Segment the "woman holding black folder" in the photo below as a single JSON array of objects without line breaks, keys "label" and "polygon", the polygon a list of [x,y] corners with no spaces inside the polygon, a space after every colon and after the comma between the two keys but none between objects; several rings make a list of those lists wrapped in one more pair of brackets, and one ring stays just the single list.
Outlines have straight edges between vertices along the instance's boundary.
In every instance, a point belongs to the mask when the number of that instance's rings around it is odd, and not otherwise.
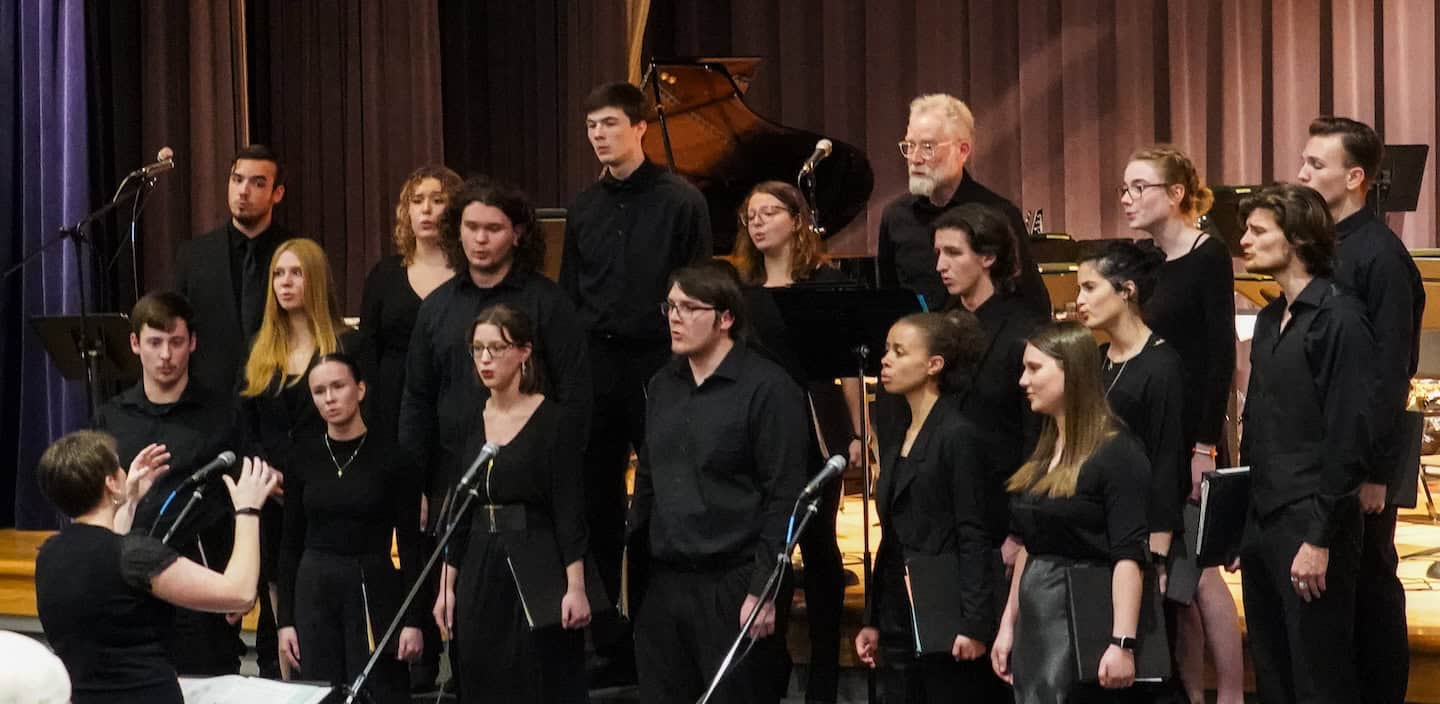
[{"label": "woman holding black folder", "polygon": [[[869,610],[855,642],[858,657],[872,668],[883,660],[885,701],[910,703],[953,702],[958,694],[979,702],[1007,700],[1002,686],[988,671],[983,657],[994,631],[1001,559],[987,538],[984,507],[985,478],[977,431],[943,395],[968,381],[984,347],[984,336],[974,315],[958,311],[912,314],[895,323],[888,333],[880,378],[887,392],[903,397],[909,406],[911,421],[906,433],[883,439],[876,501],[883,537],[878,551]],[[934,582],[937,570],[949,589],[941,607],[921,599],[908,588],[911,583]],[[921,636],[929,629],[939,628],[939,640]]]},{"label": "woman holding black folder", "polygon": [[1091,332],[1076,322],[1049,324],[1030,337],[1024,353],[1024,369],[1020,381],[1033,411],[1042,415],[1041,437],[1032,456],[1010,480],[1012,528],[1025,546],[1016,557],[1015,574],[990,657],[995,673],[1013,684],[1016,704],[1089,701],[1106,694],[1093,684],[1083,684],[1075,662],[1076,642],[1072,636],[1067,573],[1073,566],[1098,565],[1110,567],[1112,592],[1110,646],[1104,651],[1095,674],[1084,673],[1108,691],[1131,687],[1136,674],[1135,651],[1142,591],[1141,565],[1147,558],[1148,461],[1140,444],[1116,423],[1109,410],[1096,369],[1101,363]]},{"label": "woman holding black folder", "polygon": [[[587,702],[583,629],[591,619],[583,560],[589,548],[579,468],[584,437],[577,437],[569,415],[545,395],[534,322],[514,308],[499,303],[480,312],[469,332],[476,371],[489,392],[482,418],[463,457],[468,463],[488,441],[501,447],[499,453],[480,470],[477,499],[449,545],[433,614],[443,633],[450,634],[459,654],[458,694],[460,702]],[[561,575],[536,575],[524,566],[537,564],[536,556],[554,558],[537,561],[563,571],[565,589],[558,605],[541,599],[539,582]]]}]

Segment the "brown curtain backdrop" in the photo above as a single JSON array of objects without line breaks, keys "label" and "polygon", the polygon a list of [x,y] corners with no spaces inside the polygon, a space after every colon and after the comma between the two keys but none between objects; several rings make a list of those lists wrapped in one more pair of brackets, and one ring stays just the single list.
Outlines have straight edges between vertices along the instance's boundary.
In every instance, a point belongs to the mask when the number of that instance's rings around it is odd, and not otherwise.
[{"label": "brown curtain backdrop", "polygon": [[1431,149],[1418,212],[1392,219],[1411,248],[1436,245],[1438,109],[1436,45],[1440,37],[1440,16],[1431,0],[1020,0],[916,0],[900,3],[853,0],[677,0],[652,6],[646,53],[660,56],[753,55],[767,59],[746,99],[751,108],[785,125],[817,131],[867,149],[877,181],[867,215],[831,239],[832,252],[871,253],[883,205],[905,189],[904,166],[893,144],[904,135],[908,100],[921,93],[947,91],[967,100],[977,117],[977,145],[971,169],[977,179],[1028,209],[1044,208],[1046,228],[1081,238],[1130,235],[1114,193],[1130,151],[1154,141],[1173,141],[1188,152],[1211,184],[1254,184],[1294,178],[1309,121],[1322,112],[1350,115],[1373,123],[1387,142],[1429,144]]},{"label": "brown curtain backdrop", "polygon": [[394,207],[405,177],[416,167],[443,159],[438,18],[435,0],[378,0],[367,2],[336,2],[321,0],[246,0],[249,63],[251,140],[273,146],[285,164],[286,194],[275,215],[277,221],[322,243],[328,255],[343,311],[358,315],[365,276],[376,261],[393,250]]}]

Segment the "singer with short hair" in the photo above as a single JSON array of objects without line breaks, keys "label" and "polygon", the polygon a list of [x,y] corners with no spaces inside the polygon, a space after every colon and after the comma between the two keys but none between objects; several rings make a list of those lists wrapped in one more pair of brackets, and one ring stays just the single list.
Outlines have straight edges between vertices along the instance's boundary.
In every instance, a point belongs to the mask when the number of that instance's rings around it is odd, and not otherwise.
[{"label": "singer with short hair", "polygon": [[[156,443],[166,446],[174,470],[157,478],[151,491],[139,499],[131,533],[163,538],[194,491],[184,484],[191,474],[216,458],[223,451],[240,451],[238,409],[228,390],[211,390],[190,374],[190,362],[200,343],[193,326],[195,314],[185,297],[170,291],[153,291],[142,297],[131,310],[131,349],[139,359],[143,378],[135,385],[111,398],[98,410],[93,427],[114,436],[121,465],[128,465],[145,446]],[[245,647],[240,638],[240,617],[248,607],[229,615],[176,609],[174,625],[165,644],[171,664],[181,675],[206,676],[238,673]],[[223,570],[228,562],[233,533],[232,507],[219,477],[214,475],[202,485],[203,498],[194,506],[167,544],[181,555],[212,569]]]},{"label": "singer with short hair", "polygon": [[225,614],[246,608],[254,601],[258,570],[258,508],[278,485],[278,476],[265,462],[247,457],[236,479],[224,478],[234,510],[234,542],[223,574],[186,559],[152,536],[128,535],[137,503],[169,469],[170,457],[163,446],[151,444],[138,452],[128,471],[119,464],[114,439],[103,432],[84,430],[68,434],[53,443],[40,457],[37,478],[42,493],[73,521],[41,546],[35,562],[36,606],[46,639],[68,669],[75,704],[179,704],[183,701],[175,670],[165,658],[165,633],[174,607]]},{"label": "singer with short hair", "polygon": [[[855,639],[856,655],[871,668],[883,665],[885,701],[910,704],[950,702],[963,695],[966,701],[997,702],[1009,698],[984,657],[996,630],[1003,563],[986,530],[987,475],[979,433],[942,394],[961,391],[969,382],[986,343],[976,317],[961,309],[944,313],[917,313],[902,318],[888,331],[880,378],[887,392],[902,396],[910,407],[910,425],[904,434],[886,438],[881,447],[881,475],[876,491],[876,507],[882,531],[865,625]],[[915,619],[926,619],[924,612],[913,611],[907,588],[907,557],[954,554],[961,572],[953,591],[963,613],[962,629],[952,635],[950,652],[917,655]]]},{"label": "singer with short hair", "polygon": [[[587,703],[584,628],[590,621],[591,608],[586,591],[584,559],[589,547],[580,480],[581,435],[566,412],[546,394],[547,379],[537,325],[517,307],[499,303],[484,309],[468,328],[474,373],[489,391],[481,422],[474,424],[463,457],[468,464],[489,443],[499,447],[498,455],[471,469],[477,496],[446,551],[440,593],[433,606],[433,617],[459,653],[458,692],[460,702]],[[524,579],[534,576],[513,571],[510,557],[521,551],[549,551],[563,567],[566,587],[558,614],[535,616],[535,598],[526,599]],[[530,627],[531,617],[560,622],[557,626]]]},{"label": "singer with short hair", "polygon": [[784,369],[750,349],[740,333],[748,323],[738,276],[727,262],[712,262],[680,269],[670,277],[667,297],[658,306],[670,330],[672,358],[651,380],[647,388],[646,439],[639,457],[628,527],[631,550],[649,552],[651,575],[635,619],[635,655],[642,702],[693,701],[702,695],[751,610],[760,609],[749,635],[757,640],[747,657],[727,673],[711,702],[777,703],[785,688],[774,679],[775,662],[783,656],[783,634],[774,632],[775,606],[763,589],[787,538],[787,520],[801,490],[810,441],[801,430],[807,422],[803,394]]},{"label": "singer with short hair", "polygon": [[[359,411],[368,389],[357,362],[345,353],[322,355],[306,376],[306,388],[326,428],[321,435],[301,437],[287,459],[284,523],[279,559],[278,635],[280,655],[306,679],[341,685],[352,683],[368,661],[420,571],[419,514],[420,479],[407,454],[396,451],[394,442],[382,433],[371,433]],[[408,702],[408,662],[419,658],[425,646],[420,628],[425,608],[417,600],[405,614],[402,628],[386,646],[365,684],[377,703]],[[392,534],[399,549],[400,571],[391,560]]]}]

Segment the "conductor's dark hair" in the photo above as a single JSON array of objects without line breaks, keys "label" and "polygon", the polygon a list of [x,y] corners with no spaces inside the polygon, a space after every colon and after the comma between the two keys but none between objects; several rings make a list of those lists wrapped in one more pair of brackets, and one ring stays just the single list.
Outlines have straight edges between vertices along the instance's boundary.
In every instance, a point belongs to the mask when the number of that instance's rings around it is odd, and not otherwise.
[{"label": "conductor's dark hair", "polygon": [[686,295],[714,308],[717,322],[721,313],[730,312],[733,321],[730,334],[733,339],[747,338],[748,317],[739,276],[735,267],[725,260],[710,260],[682,268],[671,274],[666,287],[667,292],[676,285]]},{"label": "conductor's dark hair", "polygon": [[1383,155],[1383,143],[1377,133],[1370,125],[1350,118],[1333,116],[1320,116],[1309,125],[1309,136],[1324,136],[1339,135],[1345,153],[1347,169],[1358,166],[1364,171],[1366,186],[1374,183],[1378,175]]},{"label": "conductor's dark hair", "polygon": [[130,316],[131,331],[138,337],[145,327],[168,332],[173,332],[177,320],[184,322],[190,335],[194,335],[194,311],[188,300],[181,294],[167,290],[151,291],[140,298],[132,308]]},{"label": "conductor's dark hair", "polygon": [[614,82],[601,85],[592,90],[584,102],[584,112],[588,114],[606,108],[618,108],[624,113],[632,124],[645,120],[650,110],[650,102],[640,88],[627,82]]},{"label": "conductor's dark hair", "polygon": [[1304,263],[1308,273],[1314,276],[1328,276],[1332,271],[1332,258],[1334,253],[1335,225],[1323,197],[1311,187],[1289,183],[1276,183],[1241,201],[1239,212],[1241,220],[1246,221],[1254,210],[1261,209],[1271,212],[1287,240]]},{"label": "conductor's dark hair", "polygon": [[455,271],[464,272],[469,268],[460,240],[461,225],[465,209],[475,202],[498,209],[510,220],[517,237],[512,270],[527,272],[538,271],[545,261],[545,238],[539,228],[535,210],[525,193],[510,184],[483,176],[467,179],[453,194],[443,214],[441,233],[441,244],[449,265]]},{"label": "conductor's dark hair", "polygon": [[1136,290],[1134,304],[1140,305],[1146,302],[1154,290],[1159,270],[1165,261],[1165,252],[1152,245],[1140,245],[1128,240],[1111,240],[1095,251],[1082,258],[1079,263],[1090,263],[1100,275],[1118,292],[1123,292],[1126,281],[1134,283]]},{"label": "conductor's dark hair", "polygon": [[946,211],[934,220],[932,234],[941,230],[959,230],[965,234],[971,249],[981,256],[994,256],[994,262],[987,272],[997,291],[1011,292],[1019,275],[1016,234],[1006,216],[994,208],[976,203],[966,203]]},{"label": "conductor's dark hair", "polygon": [[104,432],[82,429],[60,437],[46,449],[39,460],[37,482],[43,494],[68,517],[74,518],[95,509],[103,499],[106,479],[120,468],[114,437]]},{"label": "conductor's dark hair", "polygon": [[938,379],[940,391],[947,393],[962,391],[971,383],[975,368],[983,354],[986,344],[986,337],[975,315],[962,307],[955,307],[943,312],[927,312],[910,314],[900,319],[896,324],[906,324],[916,329],[924,340],[928,354],[942,356],[944,365]]},{"label": "conductor's dark hair", "polygon": [[269,146],[262,144],[251,144],[242,148],[237,152],[232,160],[231,167],[232,172],[237,162],[243,159],[247,160],[268,161],[274,165],[275,173],[274,182],[272,188],[284,185],[284,170],[276,153]]}]

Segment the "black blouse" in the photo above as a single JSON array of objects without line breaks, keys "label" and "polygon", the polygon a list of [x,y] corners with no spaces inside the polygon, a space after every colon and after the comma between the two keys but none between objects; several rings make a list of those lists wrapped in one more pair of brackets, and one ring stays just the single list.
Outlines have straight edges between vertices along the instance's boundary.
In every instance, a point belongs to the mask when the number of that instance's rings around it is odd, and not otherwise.
[{"label": "black blouse", "polygon": [[[279,586],[281,594],[277,613],[279,626],[293,625],[296,574],[302,553],[310,549],[341,555],[382,557],[389,562],[392,533],[399,548],[405,590],[417,579],[421,562],[419,535],[419,475],[389,439],[372,432],[360,439],[345,441],[330,440],[328,450],[323,437],[301,438],[290,458],[290,470],[286,477],[283,539],[279,559]],[[417,600],[407,616],[407,625],[419,626],[424,614]]]},{"label": "black blouse", "polygon": [[1147,514],[1150,530],[1157,532],[1173,532],[1183,529],[1182,506],[1190,490],[1188,453],[1182,430],[1183,402],[1182,363],[1177,353],[1160,337],[1152,335],[1138,354],[1118,364],[1108,359],[1109,342],[1101,346],[1101,379],[1111,409],[1143,445],[1151,467],[1149,510]]},{"label": "black blouse", "polygon": [[174,607],[150,594],[150,580],[176,561],[179,555],[156,539],[142,536],[121,536],[104,527],[72,522],[42,545],[36,558],[35,581],[38,615],[48,641],[68,670],[76,700],[104,699],[98,694],[159,687],[176,681],[176,672],[167,660],[164,642]]},{"label": "black blouse", "polygon": [[1076,560],[1111,563],[1131,559],[1144,565],[1148,552],[1148,527],[1145,521],[1149,480],[1148,464],[1141,446],[1128,432],[1122,430],[1099,447],[1080,468],[1074,496],[1059,498],[1025,492],[1014,494],[1011,503],[1012,531],[1020,536],[1029,554],[1054,556]]},{"label": "black blouse", "polygon": [[378,432],[393,440],[398,432],[399,409],[404,386],[406,359],[412,334],[422,300],[411,285],[402,256],[394,255],[379,260],[367,276],[363,293],[360,323],[360,332],[364,342],[362,362],[367,378],[367,425],[372,433]]},{"label": "black blouse", "polygon": [[[256,397],[241,397],[242,421],[246,433],[248,449],[246,454],[257,454],[272,464],[278,471],[289,472],[285,462],[294,445],[300,438],[321,436],[326,426],[314,404],[306,378],[318,360],[318,353],[312,359],[301,379],[288,386],[281,387],[279,380],[273,380],[268,388]],[[359,332],[346,328],[339,335],[338,350],[353,354],[362,347]]]}]

